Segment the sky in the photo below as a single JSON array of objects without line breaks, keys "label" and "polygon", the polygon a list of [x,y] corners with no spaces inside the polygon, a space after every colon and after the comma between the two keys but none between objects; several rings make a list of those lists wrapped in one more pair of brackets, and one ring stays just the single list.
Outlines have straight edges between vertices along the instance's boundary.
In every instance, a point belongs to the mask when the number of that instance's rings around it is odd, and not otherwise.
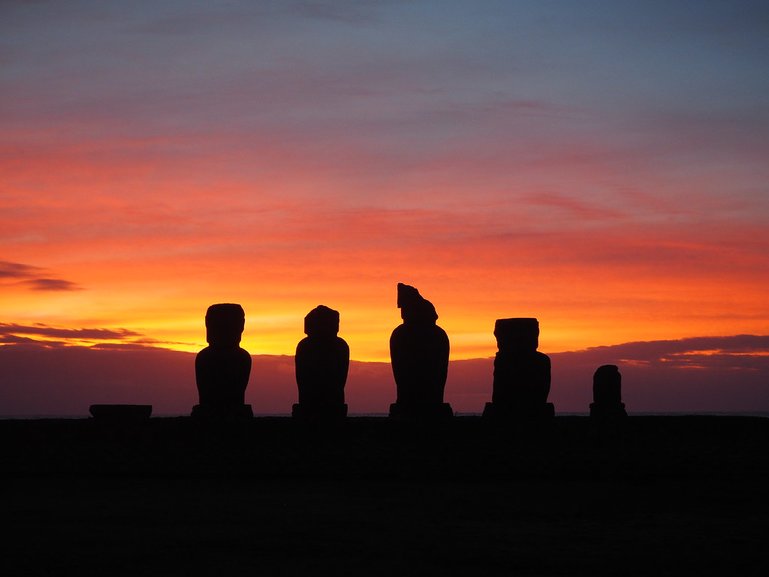
[{"label": "sky", "polygon": [[372,1],[207,1],[1,1],[0,6],[0,344],[130,348],[157,347],[193,353],[205,347],[204,313],[213,302],[238,302],[247,311],[242,346],[254,355],[291,355],[303,334],[303,316],[320,303],[341,311],[341,335],[357,361],[387,362],[389,334],[400,322],[395,284],[413,284],[434,304],[451,341],[452,361],[493,357],[495,318],[538,317],[541,351],[556,353],[632,343],[769,334],[769,36],[769,7],[765,2],[700,0]]}]

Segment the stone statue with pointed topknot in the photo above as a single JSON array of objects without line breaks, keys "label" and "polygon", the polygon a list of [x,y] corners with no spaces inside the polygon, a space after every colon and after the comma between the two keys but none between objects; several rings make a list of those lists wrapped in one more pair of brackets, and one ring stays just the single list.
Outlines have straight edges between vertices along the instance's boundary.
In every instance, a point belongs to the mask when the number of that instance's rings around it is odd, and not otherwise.
[{"label": "stone statue with pointed topknot", "polygon": [[340,317],[339,312],[320,304],[307,314],[304,320],[304,331],[307,336],[299,342],[296,350],[295,361],[296,380],[298,387],[299,402],[293,405],[292,417],[310,420],[325,420],[343,418],[347,415],[344,392],[349,366],[349,347],[345,341],[338,336]]},{"label": "stone statue with pointed topknot", "polygon": [[244,310],[239,304],[221,303],[212,305],[208,308],[205,319],[208,346],[199,352],[195,360],[196,379],[199,396],[199,404],[193,407],[192,416],[206,418],[229,418],[252,417],[252,410],[250,405],[245,404],[245,392],[249,379],[252,361],[248,352],[239,346],[245,322]]},{"label": "stone statue with pointed topknot", "polygon": [[497,319],[494,331],[498,347],[494,362],[494,370],[492,402],[485,405],[484,417],[524,420],[537,420],[554,416],[553,404],[547,402],[551,381],[551,364],[548,356],[538,351],[539,324],[536,318]]},{"label": "stone statue with pointed topknot", "polygon": [[398,292],[397,305],[401,310],[402,323],[393,332],[390,339],[390,349],[392,368],[397,390],[397,400],[390,408],[390,417],[417,419],[444,418],[453,416],[453,412],[449,404],[443,402],[445,384],[447,377],[450,346],[448,337],[444,330],[436,324],[438,316],[432,303],[422,297],[417,289],[399,282],[397,288]]},{"label": "stone statue with pointed topknot", "polygon": [[621,402],[621,375],[616,365],[602,365],[595,371],[593,379],[593,403],[590,404],[590,416],[596,419],[603,420],[608,420],[625,417],[627,416],[624,403]]}]

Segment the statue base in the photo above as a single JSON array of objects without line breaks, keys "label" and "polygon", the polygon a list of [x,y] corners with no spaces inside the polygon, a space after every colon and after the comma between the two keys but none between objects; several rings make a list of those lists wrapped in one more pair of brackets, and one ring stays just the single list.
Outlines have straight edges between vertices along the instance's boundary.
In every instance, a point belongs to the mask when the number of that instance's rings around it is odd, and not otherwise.
[{"label": "statue base", "polygon": [[508,405],[502,405],[491,402],[486,404],[483,413],[483,418],[495,420],[516,421],[537,421],[550,419],[554,417],[555,413],[553,403],[544,403],[532,406]]},{"label": "statue base", "polygon": [[318,405],[297,403],[292,405],[292,417],[296,419],[310,421],[326,421],[341,420],[346,418],[348,410],[347,404],[322,404]]},{"label": "statue base", "polygon": [[151,416],[152,410],[152,405],[113,404],[94,404],[89,406],[89,411],[93,418],[105,422],[137,422],[147,420]]},{"label": "statue base", "polygon": [[609,405],[596,403],[590,403],[590,417],[595,419],[608,420],[619,418],[623,418],[628,416],[625,407],[625,403],[618,403]]},{"label": "statue base", "polygon": [[389,418],[408,420],[442,420],[451,419],[454,415],[451,405],[448,403],[424,404],[409,405],[396,402],[390,405]]},{"label": "statue base", "polygon": [[253,412],[250,404],[222,406],[210,405],[201,405],[199,404],[194,406],[191,413],[191,417],[198,419],[211,420],[220,420],[225,421],[249,419],[253,417]]}]

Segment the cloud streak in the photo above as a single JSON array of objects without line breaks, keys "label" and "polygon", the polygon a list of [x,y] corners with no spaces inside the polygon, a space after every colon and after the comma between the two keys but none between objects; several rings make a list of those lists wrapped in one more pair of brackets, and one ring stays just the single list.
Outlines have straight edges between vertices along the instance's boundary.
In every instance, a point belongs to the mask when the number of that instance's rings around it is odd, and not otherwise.
[{"label": "cloud streak", "polygon": [[34,291],[69,291],[82,290],[82,287],[70,281],[62,279],[48,277],[45,269],[38,267],[25,264],[6,261],[0,261],[0,282],[16,282]]},{"label": "cloud streak", "polygon": [[[0,323],[0,336],[11,339],[20,335],[31,335],[48,339],[63,339],[62,343],[68,340],[78,342],[89,340],[100,341],[113,340],[124,341],[144,336],[140,333],[126,329],[86,328],[74,329],[53,327],[43,324],[25,325]],[[50,341],[42,341],[48,345]]]}]

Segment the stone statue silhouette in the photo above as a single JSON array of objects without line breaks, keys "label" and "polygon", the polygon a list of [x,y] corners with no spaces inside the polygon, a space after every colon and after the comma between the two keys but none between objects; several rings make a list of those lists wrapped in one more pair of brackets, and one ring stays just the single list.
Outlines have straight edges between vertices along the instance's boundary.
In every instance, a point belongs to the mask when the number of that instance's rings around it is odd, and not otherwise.
[{"label": "stone statue silhouette", "polygon": [[627,416],[624,403],[621,402],[621,375],[616,365],[601,365],[595,372],[593,378],[593,403],[590,404],[590,415],[595,418],[604,420],[625,417]]},{"label": "stone statue silhouette", "polygon": [[320,305],[307,314],[304,320],[304,330],[307,336],[299,342],[296,350],[295,361],[296,381],[298,386],[299,402],[293,406],[292,416],[300,418],[317,419],[344,417],[347,413],[344,392],[349,366],[349,347],[343,339],[338,336],[340,313],[324,305]]},{"label": "stone statue silhouette", "polygon": [[248,352],[239,346],[245,322],[244,310],[239,304],[222,303],[212,305],[208,308],[205,319],[208,346],[199,352],[195,360],[196,381],[199,395],[199,404],[193,408],[193,416],[204,417],[225,417],[252,416],[251,407],[245,404],[245,392],[249,379],[252,361]]},{"label": "stone statue silhouette", "polygon": [[400,309],[403,323],[394,330],[390,339],[390,351],[392,368],[397,390],[397,400],[390,408],[390,416],[412,418],[449,417],[453,415],[450,405],[443,402],[445,384],[447,379],[450,345],[448,337],[444,330],[436,324],[438,316],[432,303],[421,296],[416,288],[398,282],[397,289],[397,304]]},{"label": "stone statue silhouette", "polygon": [[547,402],[551,381],[551,364],[548,356],[538,351],[539,324],[536,318],[497,319],[494,331],[498,347],[494,362],[494,372],[492,402],[486,405],[483,416],[492,417],[509,417],[526,420],[532,420],[554,416],[554,406]]}]

